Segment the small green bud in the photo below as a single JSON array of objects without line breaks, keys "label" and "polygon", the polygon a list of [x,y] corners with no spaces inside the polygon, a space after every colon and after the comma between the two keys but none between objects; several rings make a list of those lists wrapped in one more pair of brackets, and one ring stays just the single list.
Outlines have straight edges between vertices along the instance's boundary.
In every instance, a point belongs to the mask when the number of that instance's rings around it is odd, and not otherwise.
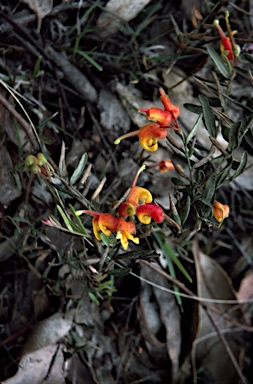
[{"label": "small green bud", "polygon": [[39,153],[37,154],[38,164],[41,166],[47,163],[47,161],[45,157],[42,153]]},{"label": "small green bud", "polygon": [[40,168],[37,164],[33,164],[30,169],[32,173],[35,173],[36,174],[40,172]]},{"label": "small green bud", "polygon": [[38,162],[37,158],[33,155],[28,155],[30,156],[27,156],[25,160],[25,164],[27,167],[31,167],[33,165],[38,163]]}]

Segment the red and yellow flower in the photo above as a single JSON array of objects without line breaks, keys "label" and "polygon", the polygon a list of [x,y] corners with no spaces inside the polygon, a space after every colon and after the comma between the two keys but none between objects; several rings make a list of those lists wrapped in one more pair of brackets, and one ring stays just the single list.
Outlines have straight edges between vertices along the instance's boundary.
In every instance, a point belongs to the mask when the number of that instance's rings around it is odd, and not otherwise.
[{"label": "red and yellow flower", "polygon": [[179,107],[172,104],[169,98],[165,93],[163,89],[159,87],[160,97],[164,107],[164,110],[157,108],[153,107],[148,109],[142,109],[139,111],[145,113],[148,119],[150,120],[157,121],[157,122],[160,126],[177,130],[179,128],[176,121],[180,113],[180,109]]},{"label": "red and yellow flower", "polygon": [[145,113],[148,119],[154,121],[146,125],[135,131],[126,134],[116,139],[114,142],[117,146],[123,139],[138,135],[140,143],[144,150],[150,151],[152,152],[157,150],[158,146],[158,139],[164,139],[167,135],[167,129],[179,130],[177,119],[180,113],[180,108],[172,104],[168,96],[167,96],[161,87],[159,90],[164,109],[154,107],[147,109],[141,109],[140,112]]},{"label": "red and yellow flower", "polygon": [[78,211],[78,214],[85,213],[93,216],[92,225],[94,234],[97,240],[101,241],[101,232],[105,234],[106,236],[110,236],[112,232],[116,232],[116,238],[119,239],[124,250],[128,249],[128,239],[139,245],[139,238],[132,235],[136,233],[136,227],[134,223],[125,221],[123,218],[117,218],[112,215],[108,213],[101,213],[93,211],[86,210]]}]

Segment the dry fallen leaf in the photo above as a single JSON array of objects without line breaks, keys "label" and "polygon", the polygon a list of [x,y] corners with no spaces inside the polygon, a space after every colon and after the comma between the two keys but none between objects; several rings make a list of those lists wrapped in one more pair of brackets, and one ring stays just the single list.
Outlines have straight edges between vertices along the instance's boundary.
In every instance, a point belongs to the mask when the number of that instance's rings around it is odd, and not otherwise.
[{"label": "dry fallen leaf", "polygon": [[116,33],[122,24],[122,22],[127,22],[135,18],[138,14],[151,0],[138,0],[140,1],[132,0],[109,0],[105,6],[105,10],[100,16],[97,21],[97,30],[99,34],[103,37],[107,37],[114,33]]},{"label": "dry fallen leaf", "polygon": [[[228,384],[235,381],[239,378],[235,368],[230,359],[227,352],[205,310],[202,305],[199,305],[199,321],[197,335],[193,345],[192,356],[193,361],[198,363],[198,367],[202,367],[213,378],[215,382],[219,382],[222,376],[222,384]],[[228,276],[218,263],[205,254],[200,250],[195,240],[193,247],[193,252],[196,265],[198,294],[202,298],[221,300],[235,300],[237,299],[230,280]],[[235,304],[230,304],[221,301],[209,304],[217,309],[218,313],[208,310],[220,333],[223,334],[231,350],[238,365],[239,365],[239,358],[243,352],[243,337],[242,329],[233,325],[224,315],[228,315],[233,320],[237,320],[241,323],[244,323],[243,315],[239,307]],[[226,367],[226,373],[224,376],[224,367]]]},{"label": "dry fallen leaf", "polygon": [[[140,298],[140,312],[141,332],[147,343],[150,353],[161,354],[161,358],[166,349],[172,365],[172,381],[178,370],[179,358],[181,347],[180,313],[174,295],[157,287],[158,285],[162,288],[169,288],[168,281],[161,275],[155,272],[147,266],[142,265],[141,272],[141,277],[151,281],[157,285],[153,287],[142,281],[142,288]],[[166,332],[164,343],[158,339],[158,335],[163,325]],[[156,268],[160,268],[156,262],[155,264]]]},{"label": "dry fallen leaf", "polygon": [[34,12],[37,16],[38,21],[37,32],[38,33],[40,32],[42,19],[48,14],[49,14],[52,8],[53,4],[53,0],[23,0],[23,2],[27,4]]},{"label": "dry fallen leaf", "polygon": [[56,384],[65,382],[64,361],[63,355],[62,348],[55,344],[56,345],[50,345],[40,349],[34,352],[24,355],[18,364],[19,368],[16,374],[12,377],[2,382],[2,384],[22,384],[26,383],[39,384]]}]

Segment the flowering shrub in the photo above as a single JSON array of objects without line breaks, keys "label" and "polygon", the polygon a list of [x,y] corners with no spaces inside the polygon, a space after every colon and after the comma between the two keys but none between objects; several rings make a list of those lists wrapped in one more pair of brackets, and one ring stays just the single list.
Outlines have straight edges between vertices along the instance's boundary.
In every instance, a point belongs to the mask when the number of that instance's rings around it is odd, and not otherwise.
[{"label": "flowering shrub", "polygon": [[[215,83],[217,88],[208,80],[202,83],[206,93],[210,92],[212,99],[203,94],[199,94],[199,105],[186,104],[185,108],[198,115],[196,122],[189,132],[182,128],[180,122],[180,108],[173,104],[163,88],[159,88],[160,99],[163,107],[140,108],[138,112],[144,114],[148,120],[146,124],[134,131],[124,134],[115,140],[115,145],[120,145],[121,141],[137,136],[142,149],[150,154],[152,161],[152,153],[158,150],[159,141],[180,159],[181,165],[166,157],[158,163],[145,166],[145,159],[140,160],[139,170],[135,176],[127,194],[116,205],[103,210],[93,201],[84,201],[74,185],[83,172],[87,158],[82,157],[78,166],[70,180],[70,184],[61,176],[55,170],[42,154],[28,156],[26,160],[26,169],[43,177],[46,181],[50,182],[52,178],[58,178],[62,184],[74,196],[85,205],[85,209],[76,209],[70,205],[70,212],[59,199],[58,210],[64,225],[52,215],[44,221],[44,223],[83,237],[88,241],[92,241],[92,236],[84,224],[85,217],[92,216],[92,228],[95,239],[113,249],[117,243],[126,251],[130,245],[135,247],[139,245],[144,232],[150,234],[155,226],[168,230],[177,237],[188,232],[190,236],[203,228],[209,231],[219,228],[223,222],[229,215],[229,206],[217,201],[217,192],[221,187],[230,182],[243,173],[247,166],[248,159],[247,150],[243,152],[240,160],[236,161],[234,157],[234,151],[240,147],[243,140],[247,140],[250,134],[251,119],[244,116],[245,111],[250,109],[237,102],[237,106],[241,109],[241,118],[234,121],[226,117],[225,111],[228,106],[226,99],[231,89],[231,84],[237,73],[237,61],[239,50],[234,38],[236,32],[231,30],[228,18],[228,12],[224,16],[228,36],[226,36],[219,24],[219,20],[215,20],[214,24],[221,38],[221,56],[208,44],[207,49],[207,54],[211,59],[210,64],[216,68]],[[157,204],[150,190],[136,184],[140,174],[145,168],[150,171],[173,172],[172,182],[175,188],[175,195],[170,197],[170,208],[166,210]],[[201,145],[197,140],[199,127],[201,120],[209,136],[210,144],[206,146]],[[220,133],[227,142],[226,148],[221,145],[218,137]],[[181,269],[187,275],[179,261],[174,260]],[[99,186],[95,196],[101,192]],[[245,76],[250,76],[246,70]],[[247,59],[252,65],[252,60]]]}]

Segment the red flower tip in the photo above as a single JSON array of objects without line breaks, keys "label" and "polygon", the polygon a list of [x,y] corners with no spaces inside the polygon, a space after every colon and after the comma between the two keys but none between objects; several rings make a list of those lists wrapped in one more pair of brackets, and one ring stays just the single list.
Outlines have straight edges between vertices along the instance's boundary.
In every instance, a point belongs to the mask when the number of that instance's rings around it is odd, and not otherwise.
[{"label": "red flower tip", "polygon": [[177,119],[180,113],[180,109],[179,107],[172,104],[168,96],[162,88],[159,88],[160,97],[164,107],[165,111],[171,112],[173,119]]}]

